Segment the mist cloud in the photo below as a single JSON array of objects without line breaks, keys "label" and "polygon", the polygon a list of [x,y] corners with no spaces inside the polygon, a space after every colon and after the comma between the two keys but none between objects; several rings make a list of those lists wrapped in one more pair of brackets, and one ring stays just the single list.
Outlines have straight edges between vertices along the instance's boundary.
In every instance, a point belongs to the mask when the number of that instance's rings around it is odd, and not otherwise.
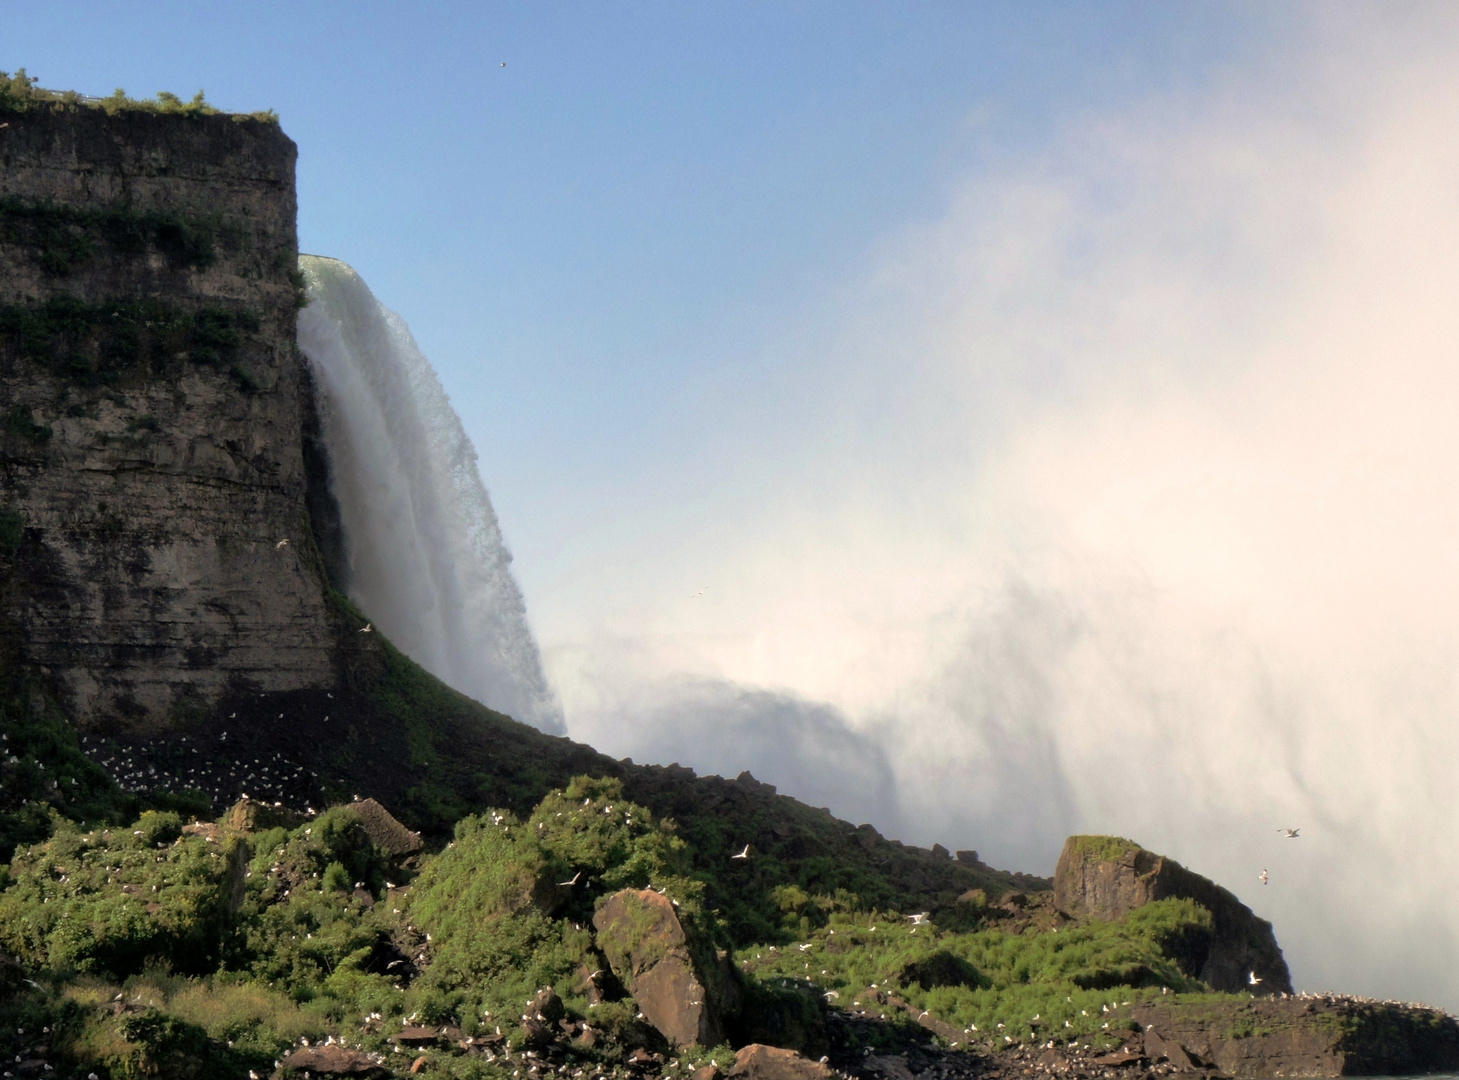
[{"label": "mist cloud", "polygon": [[[1459,27],[1440,7],[1318,9],[1298,47],[1251,62],[1200,100],[1149,100],[1117,116],[1080,116],[1047,154],[988,170],[958,187],[944,216],[887,239],[865,273],[807,322],[837,330],[786,332],[787,374],[723,401],[722,475],[748,476],[758,495],[639,550],[615,549],[581,576],[614,577],[611,591],[586,590],[539,622],[574,735],[611,734],[643,756],[733,772],[773,753],[780,728],[795,748],[780,787],[814,803],[835,771],[858,766],[904,839],[972,847],[1011,867],[1049,872],[1064,833],[1089,829],[1127,834],[1230,886],[1274,923],[1299,985],[1459,1003],[1459,851],[1452,843],[1459,737],[1459,231],[1459,78],[1452,74]],[[631,679],[600,657],[608,642],[637,641],[644,651]],[[647,685],[679,688],[635,711],[628,695]],[[682,601],[709,569],[713,604]]]}]

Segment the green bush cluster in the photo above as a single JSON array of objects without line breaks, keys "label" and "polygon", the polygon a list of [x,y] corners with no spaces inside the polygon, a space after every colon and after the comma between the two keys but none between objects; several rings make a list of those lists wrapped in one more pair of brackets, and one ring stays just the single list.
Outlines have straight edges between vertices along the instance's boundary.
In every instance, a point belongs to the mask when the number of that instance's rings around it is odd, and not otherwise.
[{"label": "green bush cluster", "polygon": [[120,976],[138,973],[151,964],[164,963],[178,971],[199,974],[213,969],[221,955],[229,920],[227,878],[236,853],[199,837],[182,837],[177,814],[149,810],[132,827],[83,832],[63,827],[46,843],[17,852],[10,866],[11,885],[0,897],[0,947],[34,969]]}]

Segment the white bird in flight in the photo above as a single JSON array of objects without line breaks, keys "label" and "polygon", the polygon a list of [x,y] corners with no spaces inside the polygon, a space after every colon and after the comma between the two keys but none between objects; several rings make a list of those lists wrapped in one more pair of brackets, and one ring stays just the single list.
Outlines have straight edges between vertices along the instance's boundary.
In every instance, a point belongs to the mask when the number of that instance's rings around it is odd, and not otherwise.
[{"label": "white bird in flight", "polygon": [[1259,985],[1263,980],[1263,979],[1255,975],[1254,971],[1249,972],[1249,985]]},{"label": "white bird in flight", "polygon": [[1268,871],[1264,868],[1259,875],[1259,879],[1264,886],[1268,883]]},{"label": "white bird in flight", "polygon": [[1286,838],[1299,838],[1300,828],[1278,828],[1276,831],[1280,833],[1284,833]]},{"label": "white bird in flight", "polygon": [[924,925],[929,917],[929,912],[923,912],[907,916],[914,926]]},{"label": "white bird in flight", "polygon": [[580,878],[581,874],[580,869],[571,880],[556,883],[560,886],[572,886],[576,884]]},{"label": "white bird in flight", "polygon": [[367,623],[365,627],[361,628],[360,633],[369,633],[373,632],[371,623]]},{"label": "white bird in flight", "polygon": [[707,591],[707,587],[703,587],[697,592],[693,594],[692,593],[690,598],[696,598],[702,595]]},{"label": "white bird in flight", "polygon": [[731,856],[732,859],[748,859],[750,850],[750,846],[748,843],[741,852]]},{"label": "white bird in flight", "polygon": [[276,550],[281,549],[289,545],[289,540],[286,538],[284,538],[279,540],[276,544]]}]

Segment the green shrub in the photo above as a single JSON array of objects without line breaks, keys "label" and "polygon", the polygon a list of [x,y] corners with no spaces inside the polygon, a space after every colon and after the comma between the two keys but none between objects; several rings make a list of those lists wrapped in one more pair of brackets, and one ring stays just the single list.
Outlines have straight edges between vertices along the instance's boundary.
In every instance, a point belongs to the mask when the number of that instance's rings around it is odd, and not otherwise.
[{"label": "green shrub", "polygon": [[231,924],[228,900],[238,858],[232,847],[180,835],[176,814],[147,812],[132,827],[85,832],[63,827],[48,841],[16,852],[10,867],[11,886],[0,897],[0,944],[31,967],[126,977],[156,963],[184,973],[210,971],[220,957]]},{"label": "green shrub", "polygon": [[[219,115],[221,111],[208,103],[201,88],[189,101],[167,91],[159,91],[153,99],[134,99],[119,87],[105,98],[85,97],[73,91],[54,91],[38,88],[36,78],[28,76],[24,68],[20,68],[12,76],[0,70],[0,113],[19,113],[44,108],[93,108],[102,110],[111,115],[128,112],[140,112],[194,116]],[[278,123],[277,113],[268,110],[234,115],[235,120],[250,119],[274,124]]]}]

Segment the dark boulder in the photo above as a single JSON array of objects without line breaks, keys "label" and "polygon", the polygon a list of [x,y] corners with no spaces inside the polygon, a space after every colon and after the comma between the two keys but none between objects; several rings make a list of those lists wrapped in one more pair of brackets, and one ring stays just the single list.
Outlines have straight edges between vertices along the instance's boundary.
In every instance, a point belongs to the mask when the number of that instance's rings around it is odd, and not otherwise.
[{"label": "dark boulder", "polygon": [[[1168,898],[1187,898],[1210,911],[1214,928],[1208,936],[1172,944],[1171,951],[1184,970],[1218,990],[1239,993],[1258,987],[1261,993],[1293,992],[1290,974],[1269,922],[1259,918],[1230,891],[1168,859],[1121,838],[1094,836],[1072,836],[1066,841],[1054,875],[1054,900],[1059,909],[1077,918],[1116,920],[1147,903]],[[1259,983],[1250,982],[1253,972]]]},{"label": "dark boulder", "polygon": [[420,834],[411,831],[391,815],[385,807],[373,798],[364,798],[347,804],[347,809],[358,819],[373,843],[397,858],[413,853],[421,849],[423,845]]},{"label": "dark boulder", "polygon": [[1187,1071],[1196,1068],[1189,1055],[1181,1044],[1173,1038],[1162,1035],[1153,1024],[1146,1027],[1143,1042],[1145,1054],[1152,1062],[1166,1061],[1180,1071]]},{"label": "dark boulder", "polygon": [[940,950],[921,959],[905,964],[898,973],[898,981],[904,986],[919,985],[925,990],[954,986],[976,989],[990,985],[989,980],[967,961],[945,950]]}]

